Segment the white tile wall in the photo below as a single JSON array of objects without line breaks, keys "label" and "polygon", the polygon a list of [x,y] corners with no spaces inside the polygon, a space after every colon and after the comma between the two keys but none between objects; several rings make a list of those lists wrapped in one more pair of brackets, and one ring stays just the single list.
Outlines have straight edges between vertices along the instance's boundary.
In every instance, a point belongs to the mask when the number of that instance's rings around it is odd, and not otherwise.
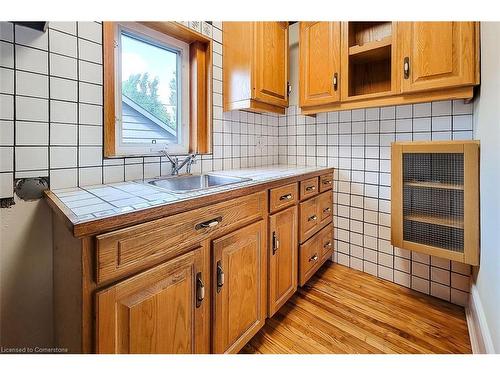
[{"label": "white tile wall", "polygon": [[470,267],[454,262],[396,248],[390,244],[390,143],[397,140],[467,139],[473,137],[472,105],[456,100],[391,107],[364,109],[319,114],[316,118],[299,115],[296,107],[289,107],[286,117],[279,118],[279,162],[335,167],[334,219],[336,252],[333,259],[337,262],[454,303],[464,304],[469,290]]}]

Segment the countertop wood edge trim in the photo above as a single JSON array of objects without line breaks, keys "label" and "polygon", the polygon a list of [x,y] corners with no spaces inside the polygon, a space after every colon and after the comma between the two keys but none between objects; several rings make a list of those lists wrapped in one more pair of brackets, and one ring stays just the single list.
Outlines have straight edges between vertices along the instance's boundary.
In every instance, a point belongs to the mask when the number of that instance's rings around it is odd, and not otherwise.
[{"label": "countertop wood edge trim", "polygon": [[56,196],[51,190],[44,191],[45,199],[58,217],[60,217],[72,233],[74,237],[81,238],[95,235],[114,230],[119,229],[187,211],[232,199],[257,192],[281,186],[285,182],[287,184],[333,172],[335,168],[326,168],[293,176],[285,176],[269,181],[265,181],[253,185],[240,187],[178,201],[173,202],[136,211],[100,218],[90,221],[78,223],[77,218]]}]

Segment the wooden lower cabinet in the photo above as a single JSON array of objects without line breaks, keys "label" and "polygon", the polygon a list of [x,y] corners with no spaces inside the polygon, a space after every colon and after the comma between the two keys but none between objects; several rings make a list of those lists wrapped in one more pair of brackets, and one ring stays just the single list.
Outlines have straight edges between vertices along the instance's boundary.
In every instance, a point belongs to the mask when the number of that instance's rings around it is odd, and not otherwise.
[{"label": "wooden lower cabinet", "polygon": [[266,225],[264,219],[252,224],[213,241],[212,245],[213,249],[213,299],[214,307],[212,352],[217,353],[237,353],[264,324],[266,315]]},{"label": "wooden lower cabinet", "polygon": [[209,317],[210,309],[208,273],[204,266],[206,247],[202,246],[196,249],[101,291],[96,294],[96,305],[97,309],[96,320],[96,353],[209,353]]},{"label": "wooden lower cabinet", "polygon": [[270,317],[290,298],[297,289],[297,276],[298,266],[297,259],[298,255],[297,226],[297,206],[293,206],[269,217],[269,250],[268,311]]}]

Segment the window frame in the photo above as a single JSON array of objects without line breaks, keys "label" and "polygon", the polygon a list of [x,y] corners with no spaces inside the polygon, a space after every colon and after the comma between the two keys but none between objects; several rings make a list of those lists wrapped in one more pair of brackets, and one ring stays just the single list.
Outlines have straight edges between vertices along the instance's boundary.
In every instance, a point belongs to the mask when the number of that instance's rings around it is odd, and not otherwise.
[{"label": "window frame", "polygon": [[[117,155],[139,155],[159,152],[167,147],[170,154],[183,154],[188,153],[189,147],[189,45],[182,41],[169,36],[146,27],[136,22],[120,22],[116,24],[115,42],[116,40],[115,57],[115,114],[116,149]],[[121,116],[122,112],[122,101],[120,93],[122,92],[122,52],[121,37],[122,33],[128,34],[132,38],[177,53],[177,78],[180,82],[178,96],[178,103],[180,103],[180,109],[177,114],[178,116],[177,131],[180,132],[180,143],[171,144],[161,143],[127,143],[123,142],[123,124]]]},{"label": "window frame", "polygon": [[[163,38],[171,38],[176,39],[189,45],[189,52],[183,56],[188,59],[188,63],[183,67],[187,69],[188,82],[183,82],[188,85],[188,90],[183,90],[184,97],[184,103],[188,103],[189,119],[186,123],[188,130],[183,139],[189,143],[186,151],[173,150],[169,144],[169,152],[176,154],[183,154],[195,152],[202,154],[208,154],[212,152],[212,39],[179,23],[170,22],[134,22],[138,29],[147,30],[155,35],[161,34]],[[131,23],[103,22],[103,66],[104,104],[103,108],[104,118],[104,144],[103,153],[106,158],[134,156],[161,156],[160,150],[167,144],[162,143],[159,150],[149,151],[145,148],[133,153],[119,149],[115,114],[121,114],[121,102],[119,108],[116,104],[115,92],[118,87],[121,94],[121,82],[116,77],[115,61],[119,60],[116,55],[117,46],[116,39],[118,25],[126,25]],[[148,142],[147,146],[152,146]]]}]

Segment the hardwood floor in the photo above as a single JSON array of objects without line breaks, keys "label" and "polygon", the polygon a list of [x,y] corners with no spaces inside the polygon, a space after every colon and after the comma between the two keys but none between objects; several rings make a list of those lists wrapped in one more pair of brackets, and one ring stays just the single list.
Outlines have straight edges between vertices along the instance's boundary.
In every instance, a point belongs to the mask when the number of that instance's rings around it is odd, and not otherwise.
[{"label": "hardwood floor", "polygon": [[327,262],[309,282],[302,288],[271,318],[267,320],[265,325],[243,349],[241,353],[297,354],[318,353],[471,353],[471,347],[463,308],[355,270],[333,263]]}]

